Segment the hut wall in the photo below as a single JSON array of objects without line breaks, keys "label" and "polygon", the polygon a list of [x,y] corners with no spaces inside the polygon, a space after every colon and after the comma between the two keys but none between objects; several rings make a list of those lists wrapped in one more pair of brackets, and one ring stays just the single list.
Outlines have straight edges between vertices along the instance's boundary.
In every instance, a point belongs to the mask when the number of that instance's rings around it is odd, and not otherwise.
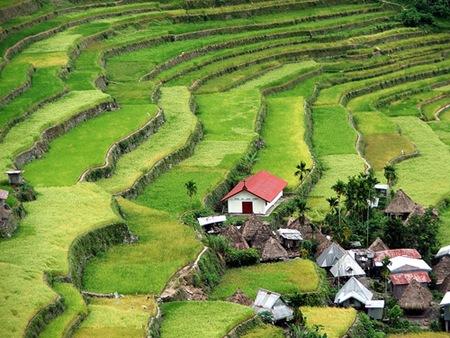
[{"label": "hut wall", "polygon": [[342,306],[347,307],[361,308],[365,305],[361,303],[361,302],[356,299],[352,298],[349,299],[345,301],[341,304]]},{"label": "hut wall", "polygon": [[280,199],[283,195],[283,191],[281,191],[273,200],[273,201],[269,203],[266,206],[265,204],[264,214]]},{"label": "hut wall", "polygon": [[383,317],[383,308],[369,308],[368,310],[368,314],[372,319],[381,320]]},{"label": "hut wall", "polygon": [[[408,286],[408,284],[404,284],[406,285],[393,285],[392,290],[392,292],[394,296],[397,300],[399,300]],[[427,288],[428,286],[428,284],[426,283],[420,283],[420,285]]]},{"label": "hut wall", "polygon": [[449,321],[450,321],[450,305],[448,305],[444,307],[444,320]]}]

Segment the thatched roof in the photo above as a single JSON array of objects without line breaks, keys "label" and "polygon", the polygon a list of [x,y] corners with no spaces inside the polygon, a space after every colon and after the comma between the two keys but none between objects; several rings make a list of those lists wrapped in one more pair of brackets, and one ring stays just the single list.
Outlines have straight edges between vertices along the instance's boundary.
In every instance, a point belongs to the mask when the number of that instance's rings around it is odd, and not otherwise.
[{"label": "thatched roof", "polygon": [[12,213],[13,212],[9,209],[3,206],[4,207],[0,207],[0,220],[6,220],[10,218]]},{"label": "thatched roof", "polygon": [[369,247],[368,249],[371,250],[375,252],[380,251],[389,250],[389,248],[378,236],[374,241]]},{"label": "thatched roof", "polygon": [[237,249],[247,249],[250,247],[241,233],[235,226],[231,225],[221,231],[221,235],[225,236],[226,237],[230,240],[232,246]]},{"label": "thatched roof", "polygon": [[246,221],[242,227],[241,231],[244,238],[248,241],[252,241],[256,234],[258,230],[264,227],[265,226],[257,217],[253,216]]},{"label": "thatched roof", "polygon": [[227,301],[243,305],[247,306],[251,306],[253,303],[253,301],[248,297],[239,289],[233,294],[233,295],[228,298],[227,297]]},{"label": "thatched roof", "polygon": [[433,271],[436,277],[436,284],[439,284],[438,285],[443,283],[445,278],[450,275],[450,256],[445,256],[433,267]]},{"label": "thatched roof", "polygon": [[404,292],[399,301],[399,306],[405,310],[425,310],[429,308],[431,304],[432,299],[432,295],[428,288],[424,287],[418,283],[414,278]]},{"label": "thatched roof", "polygon": [[266,242],[262,250],[262,256],[261,254],[262,261],[278,260],[283,259],[287,259],[288,257],[288,253],[276,239],[272,237],[270,237]]},{"label": "thatched roof", "polygon": [[446,292],[450,291],[450,273],[443,281],[441,285],[439,285],[439,288],[441,292]]},{"label": "thatched roof", "polygon": [[257,230],[255,234],[252,239],[248,241],[249,245],[254,248],[261,250],[263,250],[264,246],[268,239],[274,237],[274,235],[272,231],[267,225],[263,224],[257,229]]},{"label": "thatched roof", "polygon": [[386,208],[384,213],[393,214],[408,214],[412,213],[417,210],[416,209],[417,205],[403,190],[399,189],[396,193],[394,197]]}]

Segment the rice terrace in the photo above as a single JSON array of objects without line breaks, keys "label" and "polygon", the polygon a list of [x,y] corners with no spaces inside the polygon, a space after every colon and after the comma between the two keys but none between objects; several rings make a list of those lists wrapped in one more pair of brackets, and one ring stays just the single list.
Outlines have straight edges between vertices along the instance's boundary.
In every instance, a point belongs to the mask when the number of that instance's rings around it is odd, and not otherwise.
[{"label": "rice terrace", "polygon": [[450,337],[450,0],[0,0],[0,287],[0,337],[43,337],[280,338],[317,338]]}]

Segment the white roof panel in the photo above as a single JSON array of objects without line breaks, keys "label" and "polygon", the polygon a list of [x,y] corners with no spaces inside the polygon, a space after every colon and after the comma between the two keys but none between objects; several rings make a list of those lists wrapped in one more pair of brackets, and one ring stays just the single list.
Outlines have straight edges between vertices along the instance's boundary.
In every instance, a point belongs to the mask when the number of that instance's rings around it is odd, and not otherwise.
[{"label": "white roof panel", "polygon": [[282,228],[277,230],[278,235],[286,239],[293,240],[303,240],[300,231],[293,229],[284,229]]},{"label": "white roof panel", "polygon": [[319,266],[323,268],[333,266],[335,263],[337,261],[346,254],[346,251],[338,244],[334,242],[317,257],[316,261]]},{"label": "white roof panel", "polygon": [[203,217],[197,218],[198,221],[201,226],[202,226],[210,224],[225,222],[226,220],[226,216],[224,215],[221,215],[217,216],[213,216]]},{"label": "white roof panel", "polygon": [[375,184],[374,188],[376,189],[383,190],[389,190],[389,185],[387,184],[377,183],[379,184]]},{"label": "white roof panel", "polygon": [[412,271],[432,271],[431,267],[422,259],[418,259],[407,257],[399,256],[390,259],[391,263],[387,268],[393,273]]},{"label": "white roof panel", "polygon": [[385,301],[383,300],[370,300],[365,304],[365,308],[384,308],[385,304]]},{"label": "white roof panel", "polygon": [[364,271],[354,259],[347,253],[337,261],[332,267],[330,271],[334,277],[342,277],[361,276],[366,275]]},{"label": "white roof panel", "polygon": [[444,296],[441,302],[440,303],[441,306],[448,305],[450,305],[450,291],[448,291]]},{"label": "white roof panel", "polygon": [[442,257],[446,255],[450,255],[450,245],[446,245],[448,246],[445,246],[441,248],[440,249],[436,255],[436,258],[438,258]]},{"label": "white roof panel", "polygon": [[352,298],[356,299],[365,305],[373,297],[373,293],[369,290],[360,282],[354,277],[351,277],[347,282],[338,292],[335,297],[334,303],[339,304],[347,300]]}]

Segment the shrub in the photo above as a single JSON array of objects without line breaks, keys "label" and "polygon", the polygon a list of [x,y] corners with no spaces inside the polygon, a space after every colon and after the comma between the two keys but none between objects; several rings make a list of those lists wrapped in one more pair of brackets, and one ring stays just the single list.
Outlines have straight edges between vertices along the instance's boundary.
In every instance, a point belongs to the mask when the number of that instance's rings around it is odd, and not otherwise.
[{"label": "shrub", "polygon": [[229,248],[226,253],[225,258],[227,265],[231,267],[238,267],[251,265],[255,264],[259,262],[259,254],[257,250],[252,248],[248,249],[240,250],[232,248]]},{"label": "shrub", "polygon": [[427,13],[422,13],[420,12],[416,9],[412,8],[404,11],[400,14],[400,19],[401,21],[405,26],[412,27],[429,24],[433,24],[433,17],[431,14]]}]

